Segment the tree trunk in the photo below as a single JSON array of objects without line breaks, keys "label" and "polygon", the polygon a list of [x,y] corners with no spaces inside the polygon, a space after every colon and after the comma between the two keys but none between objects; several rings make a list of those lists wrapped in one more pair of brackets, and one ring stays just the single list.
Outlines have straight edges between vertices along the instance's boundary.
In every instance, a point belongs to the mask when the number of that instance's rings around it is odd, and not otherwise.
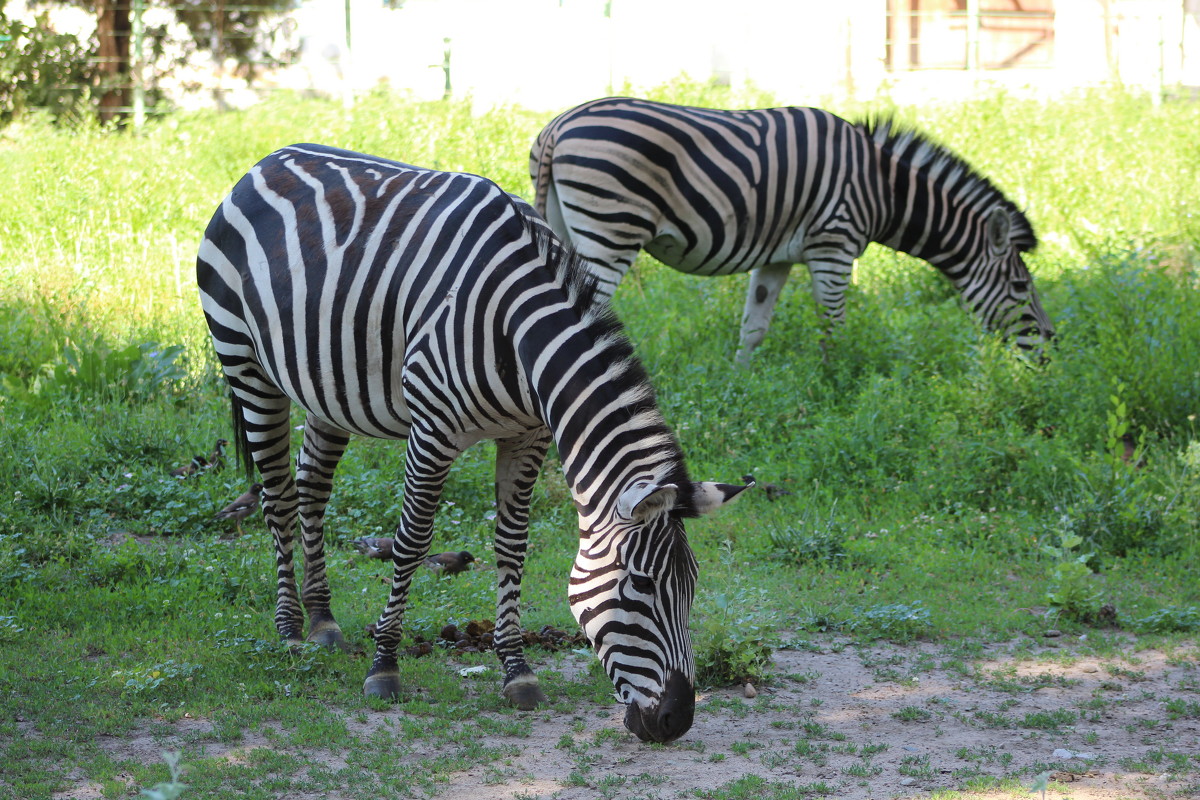
[{"label": "tree trunk", "polygon": [[96,4],[99,68],[99,116],[102,123],[123,118],[130,103],[130,37],[131,31],[130,0],[96,0]]}]

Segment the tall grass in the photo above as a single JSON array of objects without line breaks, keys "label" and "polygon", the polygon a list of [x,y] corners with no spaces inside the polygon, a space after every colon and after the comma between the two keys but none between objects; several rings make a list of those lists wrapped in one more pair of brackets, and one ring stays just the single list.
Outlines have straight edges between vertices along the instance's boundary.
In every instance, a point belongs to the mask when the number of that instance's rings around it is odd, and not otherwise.
[{"label": "tall grass", "polygon": [[[1032,370],[978,331],[945,281],[926,264],[875,246],[858,264],[847,324],[823,350],[805,271],[797,268],[754,370],[738,374],[729,366],[745,277],[699,280],[642,259],[615,301],[661,391],[663,404],[696,462],[712,473],[769,469],[822,498],[869,516],[970,502],[982,508],[1016,498],[1048,507],[1078,488],[1081,465],[1100,458],[1109,394],[1120,381],[1133,431],[1148,434],[1151,453],[1164,465],[1189,444],[1200,394],[1200,322],[1194,285],[1200,152],[1191,141],[1200,113],[1193,105],[1159,105],[1126,92],[1091,90],[1046,102],[997,94],[969,103],[908,108],[879,104],[838,110],[849,116],[889,113],[951,146],[1024,203],[1044,243],[1030,261],[1061,337],[1049,368]],[[508,190],[529,196],[526,148],[548,115],[510,107],[475,116],[468,101],[429,104],[377,91],[347,111],[338,102],[279,96],[246,112],[171,116],[136,138],[94,128],[68,132],[45,127],[9,128],[0,144],[0,162],[8,181],[0,243],[0,375],[5,376],[9,413],[71,371],[70,356],[101,346],[182,345],[196,380],[190,391],[217,385],[192,278],[193,252],[219,198],[253,162],[280,145],[308,139],[416,163],[488,175]],[[772,98],[679,82],[651,92],[660,98],[709,105],[767,105]]]}]

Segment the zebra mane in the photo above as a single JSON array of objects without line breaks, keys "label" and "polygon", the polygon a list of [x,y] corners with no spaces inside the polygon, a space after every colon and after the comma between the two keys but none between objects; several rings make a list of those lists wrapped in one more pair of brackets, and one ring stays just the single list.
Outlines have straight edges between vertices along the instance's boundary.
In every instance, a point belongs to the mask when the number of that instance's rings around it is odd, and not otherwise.
[{"label": "zebra mane", "polygon": [[897,164],[915,170],[925,167],[940,166],[957,179],[963,179],[982,187],[1002,207],[1008,212],[1012,223],[1011,239],[1015,247],[1022,252],[1034,249],[1038,242],[1032,226],[1025,214],[1013,203],[987,178],[970,166],[963,158],[921,132],[888,116],[877,116],[856,123],[873,141],[880,151],[894,156]]},{"label": "zebra mane", "polygon": [[578,313],[585,329],[596,342],[603,343],[603,354],[611,365],[607,371],[617,393],[636,398],[627,409],[629,418],[650,422],[643,425],[646,439],[658,441],[660,451],[666,453],[672,466],[665,473],[656,476],[660,483],[676,484],[677,490],[677,508],[683,516],[695,516],[692,483],[687,470],[681,445],[659,410],[655,393],[647,372],[638,358],[622,323],[609,303],[597,296],[597,281],[584,258],[572,246],[558,238],[549,227],[526,216],[524,222],[539,252],[543,254],[549,266],[556,270],[555,280],[564,287],[571,305]]}]

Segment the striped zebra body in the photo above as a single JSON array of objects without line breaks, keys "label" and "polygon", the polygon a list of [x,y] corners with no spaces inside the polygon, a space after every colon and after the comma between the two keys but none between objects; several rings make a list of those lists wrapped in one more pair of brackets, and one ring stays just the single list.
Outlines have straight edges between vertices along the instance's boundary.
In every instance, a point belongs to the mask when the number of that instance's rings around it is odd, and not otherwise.
[{"label": "striped zebra body", "polygon": [[[580,260],[560,244],[526,204],[478,176],[438,172],[317,145],[293,145],[264,158],[238,183],[213,216],[199,250],[197,272],[203,309],[232,394],[239,439],[262,476],[264,513],[275,542],[277,566],[276,626],[284,640],[300,643],[307,610],[311,641],[342,646],[345,640],[331,610],[322,532],[334,471],[353,434],[407,441],[402,512],[393,543],[394,573],[388,602],[375,627],[376,652],[363,688],[367,695],[390,697],[400,692],[396,653],[408,589],[431,544],[433,517],[452,461],[468,446],[485,438],[497,441],[495,547],[498,583],[495,649],[505,668],[504,695],[526,709],[545,699],[522,653],[518,609],[532,489],[551,440],[556,442],[579,513],[580,546],[570,578],[570,605],[627,706],[626,725],[644,739],[668,741],[687,731],[692,718],[694,665],[687,625],[697,570],[681,519],[716,508],[743,487],[689,481],[678,444],[657,410],[651,389],[615,319],[594,297],[594,284]],[[289,457],[291,404],[307,410],[303,441],[293,478]],[[302,588],[296,590],[293,530],[298,517],[305,569]]]},{"label": "striped zebra body", "polygon": [[793,264],[806,263],[811,273],[814,296],[832,325],[842,321],[853,263],[873,241],[924,259],[940,269],[960,291],[966,304],[987,328],[1014,337],[1022,349],[1040,349],[1053,333],[1021,255],[1037,244],[1027,218],[993,186],[954,154],[912,131],[897,128],[889,121],[855,124],[818,109],[793,107],[743,111],[691,108],[626,98],[609,98],[588,103],[561,114],[540,133],[531,149],[530,166],[537,211],[590,262],[604,296],[610,296],[642,248],[668,266],[696,275],[723,275],[752,271],[742,323],[738,359],[744,364],[765,335],[778,297]]}]

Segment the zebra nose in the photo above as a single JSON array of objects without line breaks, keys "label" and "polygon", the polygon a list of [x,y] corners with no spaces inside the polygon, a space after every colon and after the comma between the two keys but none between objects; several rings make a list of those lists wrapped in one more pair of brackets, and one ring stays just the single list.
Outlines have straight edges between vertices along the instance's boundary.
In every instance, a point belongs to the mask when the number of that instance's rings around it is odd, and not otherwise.
[{"label": "zebra nose", "polygon": [[695,703],[695,695],[694,688],[680,672],[672,672],[664,688],[664,692],[657,711],[656,720],[656,740],[665,743],[677,739],[689,730],[693,722]]},{"label": "zebra nose", "polygon": [[689,730],[693,721],[695,702],[695,694],[691,683],[680,673],[671,673],[665,684],[660,701],[656,704],[643,706],[633,702],[627,706],[624,722],[628,730],[636,735],[640,740],[667,743],[678,738]]}]

